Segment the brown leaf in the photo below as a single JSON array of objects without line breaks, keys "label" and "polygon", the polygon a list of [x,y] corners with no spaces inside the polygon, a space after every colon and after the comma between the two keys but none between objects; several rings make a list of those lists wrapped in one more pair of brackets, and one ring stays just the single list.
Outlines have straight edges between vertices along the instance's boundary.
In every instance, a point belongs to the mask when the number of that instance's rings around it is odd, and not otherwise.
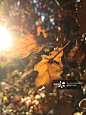
[{"label": "brown leaf", "polygon": [[56,97],[52,97],[50,100],[49,98],[46,104],[45,102],[43,109],[44,113],[48,113],[51,109],[54,109],[55,105],[54,101],[58,98]]},{"label": "brown leaf", "polygon": [[68,52],[68,56],[67,60],[70,61],[74,60],[74,58],[73,58],[76,52],[79,47],[77,46],[75,46],[70,52],[69,54]]},{"label": "brown leaf", "polygon": [[85,53],[83,53],[81,48],[77,46],[75,46],[70,52],[68,55],[67,61],[68,59],[68,61],[72,61],[76,60],[80,62],[80,64],[85,56]]},{"label": "brown leaf", "polygon": [[66,6],[67,5],[71,4],[71,2],[67,2],[63,4],[62,7]]},{"label": "brown leaf", "polygon": [[55,12],[49,16],[51,17],[49,18],[54,18],[55,16],[58,12],[57,10],[56,12]]},{"label": "brown leaf", "polygon": [[73,113],[75,110],[72,106],[71,108],[71,103],[72,103],[70,99],[71,98],[65,97],[67,96],[62,96],[62,98],[60,102],[61,102],[60,107],[59,105],[60,111],[59,110],[58,115],[73,115]]}]

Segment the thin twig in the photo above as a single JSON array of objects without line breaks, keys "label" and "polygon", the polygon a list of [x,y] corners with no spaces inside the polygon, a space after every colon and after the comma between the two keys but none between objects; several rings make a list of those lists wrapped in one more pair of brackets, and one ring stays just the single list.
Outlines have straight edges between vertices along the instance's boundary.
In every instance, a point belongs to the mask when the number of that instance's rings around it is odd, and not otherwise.
[{"label": "thin twig", "polygon": [[62,11],[63,9],[57,0],[55,0],[56,4],[59,6]]},{"label": "thin twig", "polygon": [[54,1],[56,2],[58,6],[60,6],[59,2],[56,0]]},{"label": "thin twig", "polygon": [[69,40],[65,46],[52,58],[55,58],[64,48],[68,45],[70,45],[68,44],[72,41]]}]

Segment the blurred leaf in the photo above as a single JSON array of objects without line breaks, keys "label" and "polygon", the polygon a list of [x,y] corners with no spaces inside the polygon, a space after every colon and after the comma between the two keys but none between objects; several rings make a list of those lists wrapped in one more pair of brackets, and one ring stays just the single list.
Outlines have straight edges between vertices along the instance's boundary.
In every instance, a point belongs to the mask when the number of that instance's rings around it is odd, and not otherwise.
[{"label": "blurred leaf", "polygon": [[41,18],[38,18],[38,21],[40,25],[41,23]]},{"label": "blurred leaf", "polygon": [[68,56],[67,60],[70,61],[74,61],[75,60],[80,62],[80,64],[85,56],[85,54],[82,50],[80,46],[78,47],[79,46],[75,46],[70,52],[68,55]]},{"label": "blurred leaf", "polygon": [[62,97],[60,102],[62,103],[59,105],[60,111],[59,110],[58,115],[64,115],[62,114],[67,115],[73,115],[73,113],[75,110],[72,106],[71,108],[71,103],[72,103],[69,97],[63,96]]},{"label": "blurred leaf", "polygon": [[48,35],[46,32],[46,30],[41,28],[41,26],[38,26],[37,29],[37,36],[40,36],[41,31],[42,32],[44,37],[45,39]]}]

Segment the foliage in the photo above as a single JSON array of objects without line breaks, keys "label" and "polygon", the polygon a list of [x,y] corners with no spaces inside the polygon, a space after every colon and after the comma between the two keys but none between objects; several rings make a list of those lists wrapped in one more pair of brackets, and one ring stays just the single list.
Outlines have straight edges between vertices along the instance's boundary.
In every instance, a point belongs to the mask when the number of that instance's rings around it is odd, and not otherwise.
[{"label": "foliage", "polygon": [[[86,90],[85,86],[81,87],[79,80],[85,79],[86,71],[86,61],[85,56],[86,52],[85,50],[86,46],[85,33],[86,29],[85,19],[86,21],[85,10],[85,6],[86,0],[81,0],[81,2],[77,2],[74,0],[18,0],[0,0],[0,26],[6,28],[11,36],[11,43],[10,47],[6,49],[0,50],[0,66],[1,68],[0,73],[3,78],[5,77],[7,79],[3,79],[1,83],[1,88],[4,87],[2,90],[3,94],[2,96],[3,100],[3,105],[6,106],[13,105],[14,111],[18,107],[23,107],[24,105],[25,112],[31,112],[35,115],[39,114],[43,114],[51,115],[49,114],[58,115],[63,115],[61,114],[70,115],[77,111],[79,112],[83,111],[78,106],[80,100],[86,95],[85,90]],[[52,86],[53,80],[75,80],[79,85],[79,90],[69,89],[63,88],[65,89],[59,89],[56,85],[53,90]],[[41,88],[39,88],[43,86],[46,88],[43,91]],[[19,71],[14,69],[18,67]],[[6,68],[6,73],[4,72]],[[21,113],[22,110],[19,109]],[[84,74],[83,72],[84,69]],[[77,98],[78,95],[78,100]]]},{"label": "foliage", "polygon": [[[74,20],[73,14],[67,13],[72,10],[70,9],[69,11],[67,8],[65,12],[65,10],[59,11],[61,10],[59,5],[57,9],[57,5],[55,1],[48,1],[45,3],[44,1],[40,2],[42,1],[35,2],[32,0],[32,2],[28,0],[24,1],[26,2],[20,1],[16,1],[14,0],[13,2],[8,0],[8,1],[3,0],[1,3],[2,10],[1,11],[1,19],[3,23],[0,25],[6,28],[7,28],[10,33],[12,38],[12,42],[9,50],[7,51],[1,51],[1,56],[7,57],[7,61],[3,61],[1,64],[1,66],[3,62],[4,64],[5,65],[11,61],[13,57],[23,58],[28,56],[31,53],[39,52],[45,44],[52,44],[54,48],[59,44],[59,42],[55,42],[58,37],[60,42],[62,40],[64,43],[64,37],[68,37],[66,35],[70,34],[68,29],[67,29],[65,24],[67,24],[66,19],[67,18],[69,24],[71,20],[70,21],[69,17]],[[63,6],[64,10],[67,4],[63,4],[62,8]],[[43,14],[45,19],[42,22],[42,18]],[[60,24],[62,20],[62,25],[57,25]],[[63,20],[63,14],[65,18]],[[70,1],[69,5],[72,4]],[[57,19],[60,18],[60,21]],[[11,59],[8,60],[8,57],[9,58]],[[45,8],[46,10],[46,11],[44,10]],[[53,21],[53,22],[51,21],[52,19]],[[48,22],[50,23],[45,23]],[[53,6],[52,4],[53,2]],[[54,10],[53,8],[54,6]],[[57,17],[56,15],[57,13]],[[70,28],[69,26],[68,28]],[[66,34],[65,32],[66,30]],[[63,44],[62,42],[61,44]],[[58,21],[58,24],[57,23]]]}]

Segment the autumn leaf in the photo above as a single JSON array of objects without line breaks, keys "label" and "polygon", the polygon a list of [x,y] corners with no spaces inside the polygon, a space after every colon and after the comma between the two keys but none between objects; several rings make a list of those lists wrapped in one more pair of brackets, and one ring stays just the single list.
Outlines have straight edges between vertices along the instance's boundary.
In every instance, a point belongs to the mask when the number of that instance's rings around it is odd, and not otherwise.
[{"label": "autumn leaf", "polygon": [[43,102],[44,106],[43,109],[44,113],[48,114],[47,113],[51,110],[54,109],[55,105],[55,103],[52,103],[57,99],[59,99],[55,96],[49,99],[48,100],[47,102]]},{"label": "autumn leaf", "polygon": [[59,12],[57,11],[55,12],[54,13],[50,15],[50,19],[55,17],[55,15]]},{"label": "autumn leaf", "polygon": [[[15,56],[19,56],[20,58],[27,57],[31,51],[31,53],[39,52],[41,50],[42,46],[36,43],[38,42],[35,40],[35,36],[31,34],[28,34],[27,40],[26,38],[22,38],[16,41],[16,42],[14,50],[14,54]],[[21,44],[21,45],[20,46],[20,44]]]},{"label": "autumn leaf", "polygon": [[38,18],[38,21],[40,25],[41,23],[41,18]]},{"label": "autumn leaf", "polygon": [[19,30],[19,26],[13,25],[13,29],[18,30]]},{"label": "autumn leaf", "polygon": [[40,36],[41,31],[42,32],[44,37],[45,39],[48,35],[46,32],[46,30],[41,28],[41,26],[38,26],[37,29],[37,36]]},{"label": "autumn leaf", "polygon": [[4,51],[0,54],[3,56],[4,54],[4,56],[12,58],[13,56],[16,57],[23,58],[28,56],[30,52],[31,53],[39,52],[44,44],[40,43],[42,44],[38,44],[36,40],[35,41],[35,36],[33,34],[29,34],[28,32],[27,36],[27,40],[26,38],[22,38],[15,40],[16,41],[12,43],[10,48],[7,52],[5,51]]},{"label": "autumn leaf", "polygon": [[55,17],[55,13],[54,12],[51,16],[50,14],[50,19]]},{"label": "autumn leaf", "polygon": [[[56,50],[53,50],[52,52],[50,52],[50,55],[48,56],[47,55],[42,55],[43,58],[51,60],[50,59],[53,59],[53,61],[57,61],[57,62],[60,62],[61,61],[61,58],[63,54],[63,51],[61,51],[61,48],[58,48],[57,52]],[[60,52],[61,51],[61,52]]]},{"label": "autumn leaf", "polygon": [[39,77],[37,77],[35,82],[36,84],[36,86],[45,85],[49,85],[47,84],[51,83],[52,80],[62,79],[60,75],[63,71],[61,70],[63,69],[60,69],[59,65],[55,63],[49,63],[49,59],[47,59],[43,58],[41,62],[39,62],[36,66],[35,64],[34,70],[37,70],[39,73]]},{"label": "autumn leaf", "polygon": [[79,47],[77,46],[75,46],[70,52],[68,55],[68,56],[67,60],[70,61],[73,59],[71,58],[75,59],[73,58],[76,52]]},{"label": "autumn leaf", "polygon": [[38,3],[40,0],[37,0]]},{"label": "autumn leaf", "polygon": [[37,36],[39,36],[41,31],[41,26],[38,26],[37,29]]},{"label": "autumn leaf", "polygon": [[69,52],[67,60],[70,62],[75,60],[80,62],[80,64],[85,56],[85,53],[83,53],[80,47],[76,46],[72,49],[71,48],[70,54]]}]

